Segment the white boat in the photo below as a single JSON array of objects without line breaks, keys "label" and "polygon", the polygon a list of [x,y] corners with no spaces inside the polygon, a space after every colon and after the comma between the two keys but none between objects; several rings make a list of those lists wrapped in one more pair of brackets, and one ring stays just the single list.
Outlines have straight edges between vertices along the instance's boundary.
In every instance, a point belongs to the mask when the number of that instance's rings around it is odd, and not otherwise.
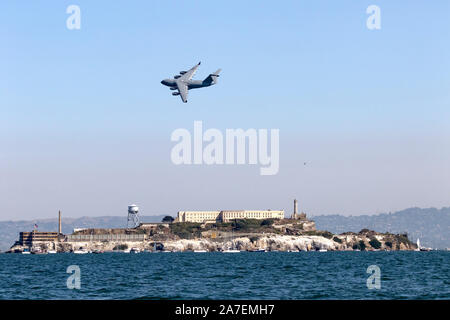
[{"label": "white boat", "polygon": [[23,249],[22,254],[30,254],[32,253],[28,250],[30,249]]},{"label": "white boat", "polygon": [[259,248],[257,249],[250,250],[250,252],[266,252],[266,250],[264,249]]},{"label": "white boat", "polygon": [[414,250],[417,251],[422,251],[427,252],[432,250],[431,248],[423,247],[420,245],[420,241],[418,237],[416,244],[417,244],[417,249]]},{"label": "white boat", "polygon": [[73,253],[76,254],[88,254],[89,252],[87,249],[83,248],[79,248],[78,250],[74,250]]},{"label": "white boat", "polygon": [[225,249],[227,250],[223,250],[222,253],[239,253],[242,251],[235,249]]},{"label": "white boat", "polygon": [[231,235],[232,248],[226,249],[221,252],[224,253],[240,253],[241,251],[237,249],[237,247],[234,241],[234,232],[232,228],[232,237]]},{"label": "white boat", "polygon": [[55,254],[58,252],[55,250],[48,250],[47,253],[50,254]]},{"label": "white boat", "polygon": [[317,250],[320,252],[327,252],[327,249],[319,249],[321,250]]},{"label": "white boat", "polygon": [[42,250],[40,247],[34,247],[31,249],[31,253],[34,254],[47,254],[47,252]]},{"label": "white boat", "polygon": [[421,247],[419,238],[418,238],[416,243],[417,247],[415,250],[416,251],[420,251],[420,249]]},{"label": "white boat", "polygon": [[209,251],[202,249],[198,249],[200,250],[195,250],[192,252],[199,253],[204,253]]},{"label": "white boat", "polygon": [[130,253],[139,253],[142,251],[138,248],[134,247],[130,249]]}]

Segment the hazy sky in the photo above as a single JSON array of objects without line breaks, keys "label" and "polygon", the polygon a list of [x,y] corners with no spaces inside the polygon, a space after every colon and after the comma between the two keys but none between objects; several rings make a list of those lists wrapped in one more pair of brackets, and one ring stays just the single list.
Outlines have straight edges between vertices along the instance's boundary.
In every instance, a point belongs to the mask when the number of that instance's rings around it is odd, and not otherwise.
[{"label": "hazy sky", "polygon": [[[127,204],[137,203],[144,215],[175,214],[179,210],[214,209],[284,209],[291,214],[293,197],[299,198],[301,209],[312,215],[337,213],[358,215],[392,211],[412,207],[450,206],[450,1],[260,1],[9,1],[0,2],[0,220],[55,217],[60,208],[66,216],[126,215]],[[259,176],[259,165],[176,166],[171,161],[171,133],[178,128],[185,128],[192,132],[194,120],[202,120],[204,128],[280,129],[280,170],[275,176]],[[203,62],[195,78],[202,79],[219,67],[223,69],[218,86],[190,92],[186,105],[159,82],[193,66],[198,60]],[[81,7],[81,30],[68,30],[66,9],[71,3]],[[381,30],[368,30],[366,8],[373,3],[381,8]]]}]

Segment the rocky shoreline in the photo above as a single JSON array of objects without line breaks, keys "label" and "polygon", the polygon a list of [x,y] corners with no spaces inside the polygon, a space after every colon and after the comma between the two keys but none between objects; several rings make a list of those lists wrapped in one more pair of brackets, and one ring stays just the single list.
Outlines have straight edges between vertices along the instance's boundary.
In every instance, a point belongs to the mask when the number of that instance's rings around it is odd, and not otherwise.
[{"label": "rocky shoreline", "polygon": [[[414,250],[418,247],[409,241],[406,235],[391,234],[387,233],[383,234],[368,230],[363,230],[359,233],[347,233],[336,235],[328,233],[324,235],[283,235],[277,234],[239,235],[232,239],[209,239],[205,238],[191,239],[180,239],[168,238],[157,241],[153,239],[142,241],[104,241],[74,242],[56,242],[40,243],[41,252],[52,250],[59,252],[72,252],[81,248],[94,252],[122,251],[133,248],[143,251],[171,251],[180,252],[202,250],[213,252],[234,249],[245,251],[263,250],[268,251],[317,251],[321,250],[334,251],[381,251]],[[8,252],[21,252],[28,247],[15,244]]]}]

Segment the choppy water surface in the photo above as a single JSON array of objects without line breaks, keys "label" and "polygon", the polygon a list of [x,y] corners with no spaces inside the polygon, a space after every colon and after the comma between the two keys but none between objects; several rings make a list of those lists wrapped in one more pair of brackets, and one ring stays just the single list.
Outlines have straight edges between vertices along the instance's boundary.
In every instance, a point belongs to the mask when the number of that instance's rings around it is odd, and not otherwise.
[{"label": "choppy water surface", "polygon": [[[7,299],[450,299],[450,252],[308,252],[290,253],[282,252],[260,253],[144,253],[136,254],[114,253],[77,255],[73,254],[28,255],[14,254],[0,254],[0,299]],[[369,275],[365,272],[370,265],[378,265],[381,271],[381,290],[368,290],[366,282]],[[65,272],[70,265],[78,265],[81,271],[81,289],[68,289],[66,283],[70,274]]]}]

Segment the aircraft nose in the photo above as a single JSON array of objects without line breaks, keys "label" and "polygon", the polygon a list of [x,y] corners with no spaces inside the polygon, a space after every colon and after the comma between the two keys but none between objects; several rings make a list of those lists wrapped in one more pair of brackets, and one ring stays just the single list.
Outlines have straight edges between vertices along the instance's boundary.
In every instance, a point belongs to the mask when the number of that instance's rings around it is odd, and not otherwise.
[{"label": "aircraft nose", "polygon": [[165,80],[162,80],[161,83],[162,84],[164,85],[165,84]]}]

